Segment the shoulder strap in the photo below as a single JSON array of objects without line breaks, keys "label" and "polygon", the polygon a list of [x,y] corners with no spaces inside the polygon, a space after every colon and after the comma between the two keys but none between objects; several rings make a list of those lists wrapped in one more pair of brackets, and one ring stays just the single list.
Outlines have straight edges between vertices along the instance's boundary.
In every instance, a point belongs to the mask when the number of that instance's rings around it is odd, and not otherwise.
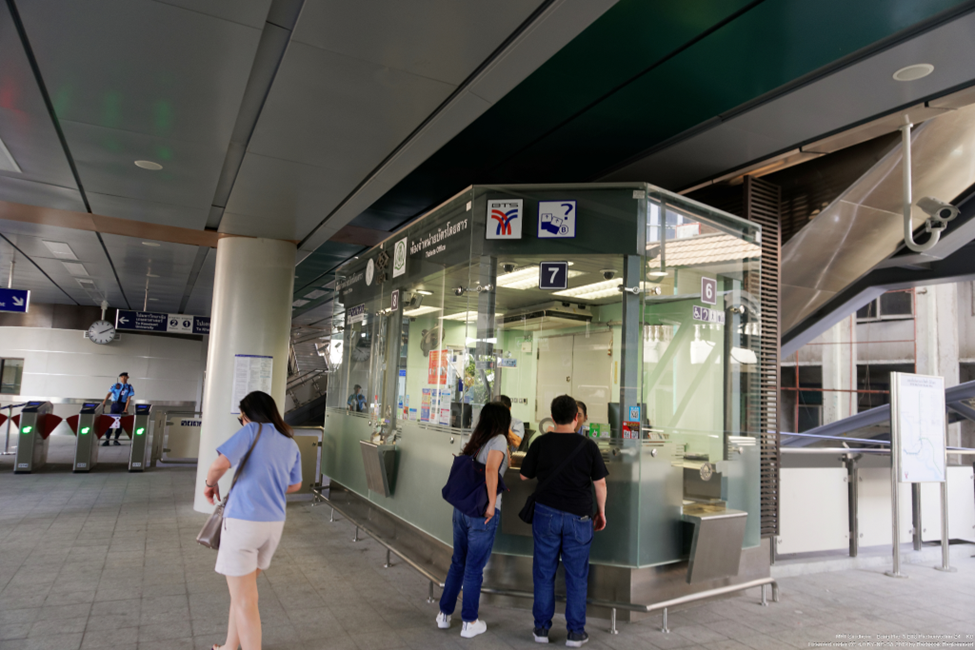
[{"label": "shoulder strap", "polygon": [[228,491],[228,498],[230,492],[233,488],[256,445],[262,432],[263,424],[259,422],[259,429],[251,446],[243,458],[234,475],[230,489]]},{"label": "shoulder strap", "polygon": [[586,438],[584,436],[581,443],[575,449],[557,468],[554,472],[547,477],[545,481],[540,484],[535,490],[535,494],[537,494],[550,484],[552,480],[564,470],[570,462],[586,445],[590,441]]}]

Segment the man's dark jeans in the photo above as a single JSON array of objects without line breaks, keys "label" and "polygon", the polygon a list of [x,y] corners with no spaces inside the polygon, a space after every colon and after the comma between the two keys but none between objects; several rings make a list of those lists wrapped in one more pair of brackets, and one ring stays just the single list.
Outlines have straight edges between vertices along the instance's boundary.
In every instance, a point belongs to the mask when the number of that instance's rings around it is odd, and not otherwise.
[{"label": "man's dark jeans", "polygon": [[466,622],[472,622],[478,619],[480,589],[483,581],[483,570],[491,554],[500,515],[500,508],[486,525],[483,517],[469,517],[455,508],[453,515],[453,530],[454,548],[451,565],[447,575],[440,603],[440,610],[446,614],[452,615],[455,609],[459,592],[463,586],[462,620]]},{"label": "man's dark jeans", "polygon": [[555,609],[554,594],[555,577],[560,557],[564,567],[567,596],[565,615],[569,632],[585,632],[587,587],[589,568],[589,555],[594,532],[592,519],[561,511],[536,503],[532,527],[534,542],[533,573],[534,591],[533,615],[535,628],[550,630]]}]

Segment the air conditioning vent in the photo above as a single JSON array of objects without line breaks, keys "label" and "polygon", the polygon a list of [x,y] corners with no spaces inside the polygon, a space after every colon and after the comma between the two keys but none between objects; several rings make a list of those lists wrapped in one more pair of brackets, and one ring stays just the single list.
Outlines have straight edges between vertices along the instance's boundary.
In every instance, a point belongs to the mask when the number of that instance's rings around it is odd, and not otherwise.
[{"label": "air conditioning vent", "polygon": [[518,330],[533,331],[577,327],[592,321],[592,313],[589,307],[568,304],[560,302],[550,302],[507,313],[503,318],[504,328],[510,330]]}]

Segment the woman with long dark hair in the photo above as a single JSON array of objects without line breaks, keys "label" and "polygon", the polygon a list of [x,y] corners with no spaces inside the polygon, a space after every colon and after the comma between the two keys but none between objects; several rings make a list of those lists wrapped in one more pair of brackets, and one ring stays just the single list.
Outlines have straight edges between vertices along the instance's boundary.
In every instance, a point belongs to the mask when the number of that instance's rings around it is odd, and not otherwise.
[{"label": "woman with long dark hair", "polygon": [[293,438],[293,431],[283,420],[272,397],[265,392],[256,391],[248,394],[240,403],[240,423],[243,427],[217,449],[219,455],[208,470],[204,494],[211,504],[219,502],[220,496],[217,482],[231,467],[237,467],[247,458],[244,468],[232,490],[224,512],[224,522],[215,570],[226,576],[231,599],[227,636],[224,644],[213,648],[260,650],[262,635],[256,579],[260,571],[267,569],[280,540],[286,516],[286,494],[300,490],[302,480],[299,448]]},{"label": "woman with long dark hair", "polygon": [[439,628],[449,629],[459,593],[463,586],[462,622],[461,637],[471,638],[486,631],[487,625],[478,618],[479,598],[484,568],[490,556],[500,516],[501,498],[497,493],[499,475],[507,469],[508,432],[511,422],[510,412],[502,403],[492,402],[482,408],[478,422],[468,442],[462,450],[462,455],[473,456],[486,466],[485,476],[488,498],[487,508],[483,517],[471,517],[454,508],[453,517],[453,556],[440,602],[440,611],[436,619]]}]

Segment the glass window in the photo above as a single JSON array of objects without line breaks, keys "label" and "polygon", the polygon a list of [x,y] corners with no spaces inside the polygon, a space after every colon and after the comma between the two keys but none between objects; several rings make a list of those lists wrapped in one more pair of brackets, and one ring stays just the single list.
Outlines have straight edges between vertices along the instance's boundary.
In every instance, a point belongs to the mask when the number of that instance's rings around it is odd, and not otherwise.
[{"label": "glass window", "polygon": [[883,294],[879,299],[880,313],[881,318],[904,317],[909,317],[913,316],[913,291],[897,291]]},{"label": "glass window", "polygon": [[24,359],[0,359],[0,394],[9,394],[16,395],[20,394],[24,364]]}]

